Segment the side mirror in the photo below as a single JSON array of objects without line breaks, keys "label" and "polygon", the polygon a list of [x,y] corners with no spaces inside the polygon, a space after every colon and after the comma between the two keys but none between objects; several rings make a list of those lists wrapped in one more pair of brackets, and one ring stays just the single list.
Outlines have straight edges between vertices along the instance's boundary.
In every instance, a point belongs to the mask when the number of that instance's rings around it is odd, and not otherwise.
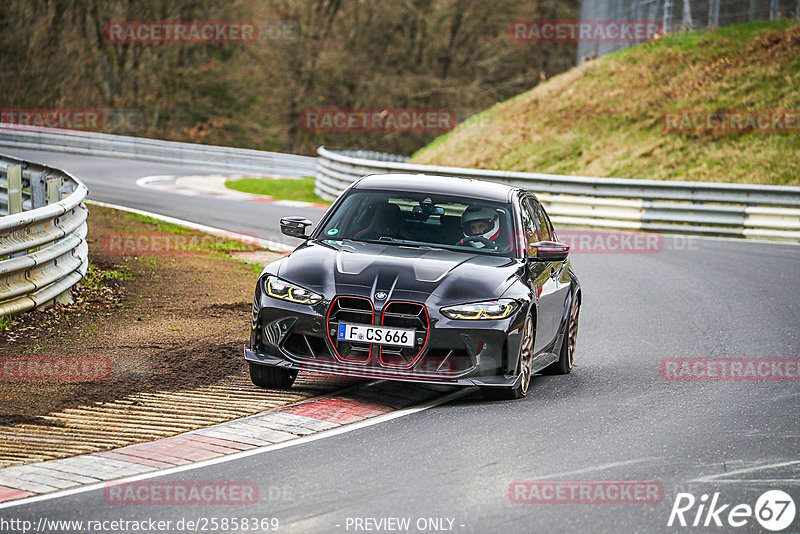
[{"label": "side mirror", "polygon": [[309,219],[299,216],[292,216],[279,219],[282,233],[288,236],[304,239],[308,238],[305,232],[307,226],[314,224]]},{"label": "side mirror", "polygon": [[562,261],[566,259],[570,250],[570,246],[563,243],[552,241],[541,241],[529,245],[529,259],[553,261]]}]

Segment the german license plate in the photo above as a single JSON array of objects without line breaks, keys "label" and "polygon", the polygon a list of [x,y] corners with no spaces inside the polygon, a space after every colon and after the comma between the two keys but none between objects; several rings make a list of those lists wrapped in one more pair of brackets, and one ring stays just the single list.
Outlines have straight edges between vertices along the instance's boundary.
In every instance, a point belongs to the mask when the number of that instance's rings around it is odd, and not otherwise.
[{"label": "german license plate", "polygon": [[414,347],[415,330],[371,325],[339,323],[338,339],[345,341],[409,347]]}]

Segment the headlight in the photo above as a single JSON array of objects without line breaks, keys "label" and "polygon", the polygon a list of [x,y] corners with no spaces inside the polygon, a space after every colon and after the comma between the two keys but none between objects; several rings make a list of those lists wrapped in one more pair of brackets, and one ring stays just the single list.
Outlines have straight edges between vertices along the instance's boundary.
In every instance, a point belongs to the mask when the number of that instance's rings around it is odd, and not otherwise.
[{"label": "headlight", "polygon": [[442,314],[451,319],[460,319],[473,320],[486,319],[490,320],[495,319],[502,319],[507,317],[518,308],[518,303],[511,299],[498,299],[500,300],[488,301],[444,307],[440,310]]},{"label": "headlight", "polygon": [[312,305],[318,303],[323,297],[311,291],[300,286],[280,279],[271,275],[266,278],[266,286],[267,292],[271,297],[295,303]]}]

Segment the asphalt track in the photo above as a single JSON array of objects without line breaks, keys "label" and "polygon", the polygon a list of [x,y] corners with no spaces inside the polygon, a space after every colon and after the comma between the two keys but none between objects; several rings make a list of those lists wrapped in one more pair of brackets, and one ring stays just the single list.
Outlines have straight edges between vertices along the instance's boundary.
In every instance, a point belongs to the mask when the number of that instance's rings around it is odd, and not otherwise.
[{"label": "asphalt track", "polygon": [[[136,180],[143,177],[160,175],[231,174],[229,170],[216,169],[212,166],[200,167],[189,167],[171,164],[68,154],[62,153],[0,147],[0,152],[58,167],[73,173],[85,183],[90,191],[89,199],[148,211],[227,230],[256,236],[264,239],[297,245],[301,241],[281,235],[278,222],[281,217],[289,215],[303,215],[315,222],[322,216],[324,210],[270,205],[198,196],[194,197],[166,193],[137,186]],[[280,175],[285,174],[285,170],[281,169]]]},{"label": "asphalt track", "polygon": [[[101,490],[70,495],[0,510],[0,518],[32,520],[168,520],[234,517],[278,518],[281,532],[371,532],[365,519],[410,518],[410,532],[438,531],[417,521],[421,518],[450,518],[453,532],[766,532],[752,516],[743,527],[667,527],[677,493],[718,495],[719,504],[730,504],[720,519],[736,504],[754,504],[765,490],[780,489],[790,494],[800,510],[800,381],[670,381],[660,377],[660,362],[666,358],[800,358],[800,246],[667,236],[662,251],[642,254],[574,254],[571,258],[584,290],[576,364],[571,376],[534,377],[528,399],[508,402],[482,402],[476,393],[423,411],[337,435],[227,462],[168,475],[151,481],[251,481],[260,486],[258,503],[240,506],[124,506],[107,504]],[[277,219],[286,214],[302,214],[316,221],[323,211],[166,194],[137,187],[136,178],[159,174],[194,174],[214,171],[161,164],[0,148],[4,152],[63,167],[87,183],[91,199],[137,208],[274,240],[278,238]],[[663,499],[657,504],[518,504],[509,499],[509,484],[525,480],[658,481],[663,485]],[[783,532],[800,532],[799,515]],[[684,516],[691,523],[697,511],[697,504]]]}]

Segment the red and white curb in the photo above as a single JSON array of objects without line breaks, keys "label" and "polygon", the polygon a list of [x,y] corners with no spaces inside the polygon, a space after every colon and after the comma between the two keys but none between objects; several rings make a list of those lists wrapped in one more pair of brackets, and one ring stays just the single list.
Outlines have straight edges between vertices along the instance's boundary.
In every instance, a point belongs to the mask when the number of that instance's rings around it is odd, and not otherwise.
[{"label": "red and white curb", "polygon": [[189,196],[239,201],[269,203],[281,206],[300,208],[327,209],[328,205],[299,201],[276,199],[266,196],[247,193],[230,189],[225,186],[225,181],[249,178],[274,179],[283,177],[230,174],[211,174],[209,175],[192,175],[184,176],[166,175],[150,176],[139,178],[136,182],[137,186],[155,190]]},{"label": "red and white curb", "polygon": [[346,432],[427,409],[470,393],[474,388],[455,388],[421,384],[402,384],[379,381],[357,386],[338,394],[311,399],[258,414],[159,440],[91,454],[0,469],[0,509],[48,498],[101,488],[111,481],[115,482],[139,480],[232,460]]}]

